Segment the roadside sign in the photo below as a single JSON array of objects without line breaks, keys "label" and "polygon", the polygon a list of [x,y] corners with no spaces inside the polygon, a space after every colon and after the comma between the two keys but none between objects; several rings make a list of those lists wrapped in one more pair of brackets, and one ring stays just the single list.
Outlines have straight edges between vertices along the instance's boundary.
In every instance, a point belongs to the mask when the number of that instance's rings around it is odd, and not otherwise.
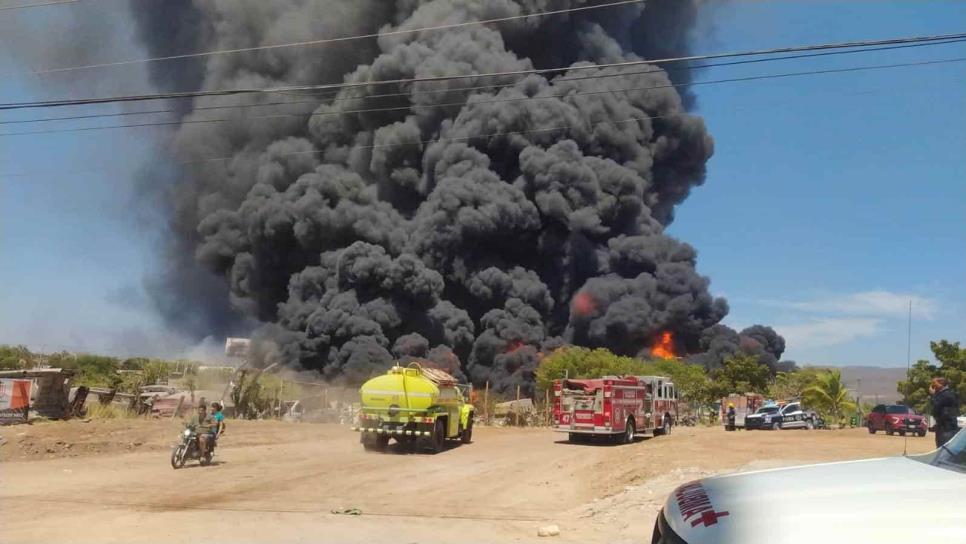
[{"label": "roadside sign", "polygon": [[13,379],[0,379],[0,424],[5,424],[27,422],[29,409],[29,402],[31,386],[31,380]]}]

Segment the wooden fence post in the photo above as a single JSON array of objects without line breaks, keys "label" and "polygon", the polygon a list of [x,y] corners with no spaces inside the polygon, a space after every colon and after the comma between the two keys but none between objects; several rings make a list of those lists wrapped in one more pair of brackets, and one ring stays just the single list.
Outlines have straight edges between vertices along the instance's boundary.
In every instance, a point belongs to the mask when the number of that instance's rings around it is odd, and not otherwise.
[{"label": "wooden fence post", "polygon": [[488,400],[489,382],[487,381],[485,382],[484,401],[484,424],[488,425],[489,423],[488,404]]},{"label": "wooden fence post", "polygon": [[549,400],[549,390],[545,390],[545,419],[546,425],[551,425],[551,412]]}]

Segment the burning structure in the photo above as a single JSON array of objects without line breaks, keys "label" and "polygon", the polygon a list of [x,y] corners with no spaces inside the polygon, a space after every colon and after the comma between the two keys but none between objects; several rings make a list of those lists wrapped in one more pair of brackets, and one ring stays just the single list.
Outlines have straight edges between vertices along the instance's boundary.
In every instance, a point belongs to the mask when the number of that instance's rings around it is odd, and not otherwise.
[{"label": "burning structure", "polygon": [[[156,168],[149,183],[167,216],[166,268],[150,281],[160,310],[176,327],[229,334],[255,326],[253,351],[293,365],[356,382],[385,369],[394,357],[425,357],[453,373],[504,391],[530,381],[543,352],[565,343],[607,347],[622,355],[691,355],[711,367],[746,338],[776,359],[782,353],[773,331],[737,333],[718,323],[729,312],[726,301],[709,294],[709,280],[696,272],[696,250],[664,233],[676,208],[703,179],[714,144],[701,118],[688,113],[690,72],[682,65],[586,66],[683,55],[698,8],[693,0],[659,0],[600,7],[592,0],[401,0],[259,1],[175,0],[149,5],[133,0],[139,35],[152,57],[180,52],[248,48],[329,37],[383,34],[377,38],[196,57],[152,64],[152,80],[163,90],[189,91],[345,82],[350,85],[329,91],[211,97],[176,101],[183,114],[170,146],[179,166]],[[518,17],[551,9],[566,11],[550,16]],[[503,22],[462,25],[496,18]]]}]

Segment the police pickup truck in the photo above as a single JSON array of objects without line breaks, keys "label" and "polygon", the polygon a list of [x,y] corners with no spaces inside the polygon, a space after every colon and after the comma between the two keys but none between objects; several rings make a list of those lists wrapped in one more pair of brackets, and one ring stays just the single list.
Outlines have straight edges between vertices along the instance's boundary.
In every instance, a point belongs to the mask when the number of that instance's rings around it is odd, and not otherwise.
[{"label": "police pickup truck", "polygon": [[803,410],[801,403],[796,401],[780,406],[772,403],[764,405],[755,413],[747,416],[745,420],[745,426],[747,430],[762,429],[778,430],[783,429],[814,429],[816,418],[813,412]]}]

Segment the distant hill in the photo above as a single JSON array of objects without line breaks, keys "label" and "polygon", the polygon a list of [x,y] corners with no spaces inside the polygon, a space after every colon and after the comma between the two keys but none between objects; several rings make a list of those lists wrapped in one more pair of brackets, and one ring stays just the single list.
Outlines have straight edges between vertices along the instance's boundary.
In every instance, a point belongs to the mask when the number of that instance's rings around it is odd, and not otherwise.
[{"label": "distant hill", "polygon": [[879,403],[894,403],[901,399],[902,395],[897,392],[897,383],[906,377],[906,369],[902,367],[894,368],[887,368],[868,366],[844,366],[840,367],[842,374],[842,380],[850,390],[856,390],[857,380],[861,378],[861,394],[863,401],[874,402],[877,394]]}]

